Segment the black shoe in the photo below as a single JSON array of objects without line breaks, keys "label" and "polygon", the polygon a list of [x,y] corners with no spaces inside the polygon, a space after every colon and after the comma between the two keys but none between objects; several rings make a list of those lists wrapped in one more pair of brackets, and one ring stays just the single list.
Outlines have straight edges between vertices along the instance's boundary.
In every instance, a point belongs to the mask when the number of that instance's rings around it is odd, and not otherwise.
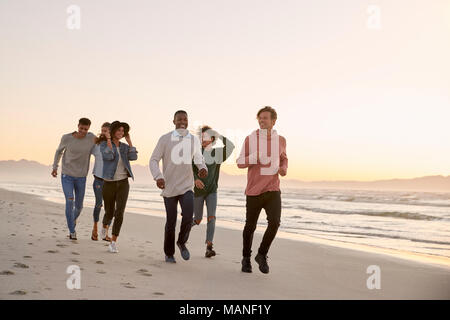
[{"label": "black shoe", "polygon": [[189,260],[190,256],[190,254],[188,250],[185,245],[186,244],[183,244],[177,243],[178,248],[179,247],[181,254],[182,258],[185,260]]},{"label": "black shoe", "polygon": [[255,258],[255,260],[259,265],[259,269],[261,272],[266,274],[269,273],[269,267],[267,263],[267,256],[261,255],[263,254],[258,253]]},{"label": "black shoe", "polygon": [[243,257],[242,262],[242,272],[250,273],[252,272],[252,268],[251,264],[250,257]]},{"label": "black shoe", "polygon": [[206,250],[205,257],[209,258],[215,256],[216,254],[217,253],[213,250],[212,245],[208,245]]}]

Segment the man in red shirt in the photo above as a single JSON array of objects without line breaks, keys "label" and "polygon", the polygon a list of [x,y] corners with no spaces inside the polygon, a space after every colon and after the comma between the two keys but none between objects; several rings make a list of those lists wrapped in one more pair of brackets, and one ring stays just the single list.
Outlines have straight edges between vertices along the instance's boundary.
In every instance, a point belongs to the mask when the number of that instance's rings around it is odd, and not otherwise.
[{"label": "man in red shirt", "polygon": [[265,273],[269,273],[269,267],[267,263],[267,254],[271,244],[276,235],[280,223],[281,211],[281,196],[279,175],[285,176],[287,172],[288,161],[286,153],[286,139],[278,134],[273,128],[277,119],[277,113],[272,107],[266,106],[258,111],[257,115],[257,119],[259,123],[260,129],[254,131],[246,138],[240,154],[237,160],[237,164],[239,168],[248,168],[247,177],[247,186],[245,191],[246,197],[246,223],[243,232],[243,248],[242,271],[248,273],[252,272],[252,268],[250,260],[253,236],[261,210],[264,208],[267,216],[268,225],[259,248],[255,260],[258,264],[261,272]]}]

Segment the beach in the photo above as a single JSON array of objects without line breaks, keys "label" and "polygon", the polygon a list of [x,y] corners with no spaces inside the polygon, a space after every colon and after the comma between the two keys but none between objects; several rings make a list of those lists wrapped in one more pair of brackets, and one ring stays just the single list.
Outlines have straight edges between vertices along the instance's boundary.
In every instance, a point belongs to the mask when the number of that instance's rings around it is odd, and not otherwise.
[{"label": "beach", "polygon": [[[278,237],[274,240],[269,255],[270,274],[262,274],[252,257],[253,273],[247,274],[241,272],[242,231],[217,225],[214,246],[218,254],[210,259],[204,258],[205,218],[201,225],[193,228],[187,246],[191,253],[191,260],[184,261],[177,250],[175,256],[177,264],[165,264],[163,249],[164,218],[126,212],[118,243],[119,253],[114,254],[107,252],[107,241],[91,241],[92,209],[87,202],[77,224],[78,241],[69,241],[63,204],[47,201],[37,196],[0,189],[1,238],[0,245],[0,299],[245,299],[450,299],[450,265],[447,258],[441,259],[441,263],[429,263],[398,257],[394,255],[339,247],[326,244]],[[67,289],[66,281],[71,275],[65,272],[70,265],[80,266],[81,278],[80,289]],[[369,266],[378,266],[380,271],[380,289],[368,289],[367,279],[372,275],[366,272]],[[254,237],[253,252],[256,252],[262,236],[258,230]],[[263,212],[259,219],[265,219]],[[177,227],[178,232],[180,220],[179,216]]]}]

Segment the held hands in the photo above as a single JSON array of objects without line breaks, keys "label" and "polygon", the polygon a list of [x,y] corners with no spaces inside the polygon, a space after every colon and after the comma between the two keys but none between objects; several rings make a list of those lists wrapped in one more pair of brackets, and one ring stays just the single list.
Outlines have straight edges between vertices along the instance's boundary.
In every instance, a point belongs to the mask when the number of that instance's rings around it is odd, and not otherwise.
[{"label": "held hands", "polygon": [[207,170],[205,168],[201,168],[203,169],[199,170],[198,175],[200,178],[206,178],[208,174]]},{"label": "held hands", "polygon": [[196,179],[195,182],[195,186],[199,189],[203,189],[205,185],[204,184],[200,179]]},{"label": "held hands", "polygon": [[162,179],[157,179],[156,183],[158,188],[163,189],[165,188],[165,180],[161,178]]},{"label": "held hands", "polygon": [[55,169],[53,169],[51,173],[51,174],[55,179],[57,176],[57,170]]}]

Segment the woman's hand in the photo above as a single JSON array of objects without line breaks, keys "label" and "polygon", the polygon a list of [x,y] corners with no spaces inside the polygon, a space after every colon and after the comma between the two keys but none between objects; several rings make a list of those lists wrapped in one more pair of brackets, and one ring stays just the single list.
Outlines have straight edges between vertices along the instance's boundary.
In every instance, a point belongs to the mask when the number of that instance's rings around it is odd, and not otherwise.
[{"label": "woman's hand", "polygon": [[195,186],[199,189],[203,189],[205,186],[203,182],[199,179],[196,179],[195,182]]},{"label": "woman's hand", "polygon": [[105,136],[107,140],[107,144],[110,149],[113,150],[111,139],[111,136],[109,130],[105,133]]},{"label": "woman's hand", "polygon": [[129,133],[126,137],[125,135],[125,139],[129,146],[132,147],[132,143],[131,140],[130,135]]}]

